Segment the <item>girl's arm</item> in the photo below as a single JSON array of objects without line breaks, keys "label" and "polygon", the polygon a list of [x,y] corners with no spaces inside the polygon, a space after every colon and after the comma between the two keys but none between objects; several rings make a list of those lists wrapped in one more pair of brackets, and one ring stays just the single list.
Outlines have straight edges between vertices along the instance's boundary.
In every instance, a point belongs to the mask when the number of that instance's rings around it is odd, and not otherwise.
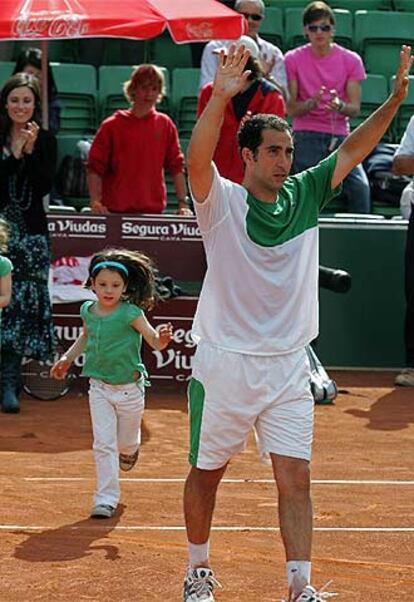
[{"label": "girl's arm", "polygon": [[155,330],[144,315],[131,322],[131,326],[140,333],[146,342],[155,350],[161,350],[168,346],[173,336],[173,331],[171,323],[160,325],[159,329]]},{"label": "girl's arm", "polygon": [[0,278],[0,308],[6,307],[10,303],[12,290],[12,276],[11,272]]},{"label": "girl's arm", "polygon": [[84,323],[82,333],[78,337],[71,347],[55,362],[50,371],[51,376],[57,379],[62,379],[65,377],[68,370],[70,366],[76,359],[76,358],[82,354],[86,346],[87,338],[87,330]]}]

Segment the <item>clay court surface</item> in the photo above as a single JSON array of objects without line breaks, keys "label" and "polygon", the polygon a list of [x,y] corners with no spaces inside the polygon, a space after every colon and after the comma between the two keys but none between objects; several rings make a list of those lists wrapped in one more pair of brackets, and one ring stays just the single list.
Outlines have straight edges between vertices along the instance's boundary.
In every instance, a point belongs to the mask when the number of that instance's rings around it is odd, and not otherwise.
[{"label": "clay court surface", "polygon": [[[115,519],[104,521],[88,519],[94,486],[94,469],[86,395],[75,393],[55,402],[43,402],[24,397],[21,415],[0,415],[1,482],[0,527],[0,602],[42,601],[159,602],[179,601],[186,560],[186,544],[181,505],[183,482],[186,474],[187,424],[185,392],[149,392],[143,432],[144,439],[139,465],[122,480],[122,504]],[[316,431],[312,477],[315,515],[313,582],[317,587],[332,579],[330,590],[340,594],[332,600],[367,602],[413,600],[414,585],[414,391],[393,388],[393,373],[335,372],[341,392],[334,405],[316,407]],[[286,594],[283,551],[277,526],[277,506],[270,468],[259,463],[252,437],[245,452],[233,461],[219,492],[211,544],[211,561],[224,588],[217,593],[217,602],[277,602]]]}]

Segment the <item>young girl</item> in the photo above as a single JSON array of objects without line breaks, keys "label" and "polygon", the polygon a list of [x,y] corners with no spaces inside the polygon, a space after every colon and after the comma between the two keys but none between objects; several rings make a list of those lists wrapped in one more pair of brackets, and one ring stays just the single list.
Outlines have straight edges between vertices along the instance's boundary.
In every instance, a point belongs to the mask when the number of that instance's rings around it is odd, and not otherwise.
[{"label": "young girl", "polygon": [[94,441],[93,446],[96,464],[97,482],[94,504],[91,516],[97,518],[109,518],[114,515],[120,496],[118,469],[129,471],[135,464],[138,457],[140,441],[140,428],[144,407],[144,388],[147,383],[147,373],[141,359],[141,349],[142,337],[154,349],[163,350],[172,339],[172,324],[163,324],[156,330],[152,327],[145,316],[143,309],[151,308],[154,302],[154,278],[152,262],[145,254],[121,249],[109,249],[93,255],[89,268],[89,277],[85,286],[92,289],[97,297],[97,301],[87,301],[81,307],[80,313],[83,321],[83,331],[73,345],[52,367],[50,374],[56,378],[63,378],[72,362],[85,350],[83,374],[90,377],[89,400]]},{"label": "young girl", "polygon": [[12,269],[12,263],[3,253],[7,252],[7,243],[9,236],[9,228],[7,224],[4,220],[0,219],[0,317],[1,315],[1,309],[9,304],[11,299],[12,281],[11,275]]}]

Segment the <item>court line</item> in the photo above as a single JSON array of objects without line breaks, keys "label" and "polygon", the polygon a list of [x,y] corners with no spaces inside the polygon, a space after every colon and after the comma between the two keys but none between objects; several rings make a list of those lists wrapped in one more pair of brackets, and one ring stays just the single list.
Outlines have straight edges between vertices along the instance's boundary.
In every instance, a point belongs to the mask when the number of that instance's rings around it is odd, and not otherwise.
[{"label": "court line", "polygon": [[[20,525],[16,524],[6,525],[0,525],[0,531],[47,531],[59,529],[65,529],[73,531],[91,530],[92,529],[101,530],[105,532],[117,530],[122,531],[164,531],[181,532],[185,531],[185,526],[129,525],[116,525],[112,526],[110,523],[106,525],[97,525],[94,520],[90,525],[77,526],[71,525],[66,526],[62,525],[56,527],[35,525]],[[414,533],[414,527],[314,527],[313,532],[343,532],[366,533]],[[229,526],[212,526],[212,531],[219,532],[280,532],[280,527]]]},{"label": "court line", "polygon": [[[391,485],[414,486],[414,480],[354,480],[336,479],[332,480],[326,479],[317,479],[311,481],[313,485],[382,485],[389,486]],[[32,482],[81,482],[94,480],[94,477],[12,477],[13,480],[21,478],[22,480]],[[184,483],[187,479],[183,477],[175,478],[163,478],[129,477],[131,478],[121,477],[120,482],[155,483]],[[274,484],[274,479],[224,478],[221,483],[234,484]],[[0,477],[9,481],[12,479],[9,477]]]}]

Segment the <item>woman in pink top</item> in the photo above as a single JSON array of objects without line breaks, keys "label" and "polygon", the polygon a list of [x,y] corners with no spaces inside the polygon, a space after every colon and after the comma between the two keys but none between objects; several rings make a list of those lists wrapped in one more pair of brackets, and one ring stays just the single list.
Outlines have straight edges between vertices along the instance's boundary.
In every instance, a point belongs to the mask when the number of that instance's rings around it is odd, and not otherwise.
[{"label": "woman in pink top", "polygon": [[[295,150],[294,171],[299,172],[313,166],[335,149],[349,133],[349,119],[358,115],[360,111],[361,88],[360,83],[366,76],[362,61],[358,54],[344,48],[333,42],[335,30],[335,16],[333,11],[325,2],[315,1],[306,7],[303,14],[304,33],[310,43],[285,53],[285,58],[290,96],[288,112],[293,118],[293,129],[295,133]],[[362,165],[357,165],[343,182],[343,190],[349,211],[360,213],[369,213],[371,207],[369,182]]]}]

